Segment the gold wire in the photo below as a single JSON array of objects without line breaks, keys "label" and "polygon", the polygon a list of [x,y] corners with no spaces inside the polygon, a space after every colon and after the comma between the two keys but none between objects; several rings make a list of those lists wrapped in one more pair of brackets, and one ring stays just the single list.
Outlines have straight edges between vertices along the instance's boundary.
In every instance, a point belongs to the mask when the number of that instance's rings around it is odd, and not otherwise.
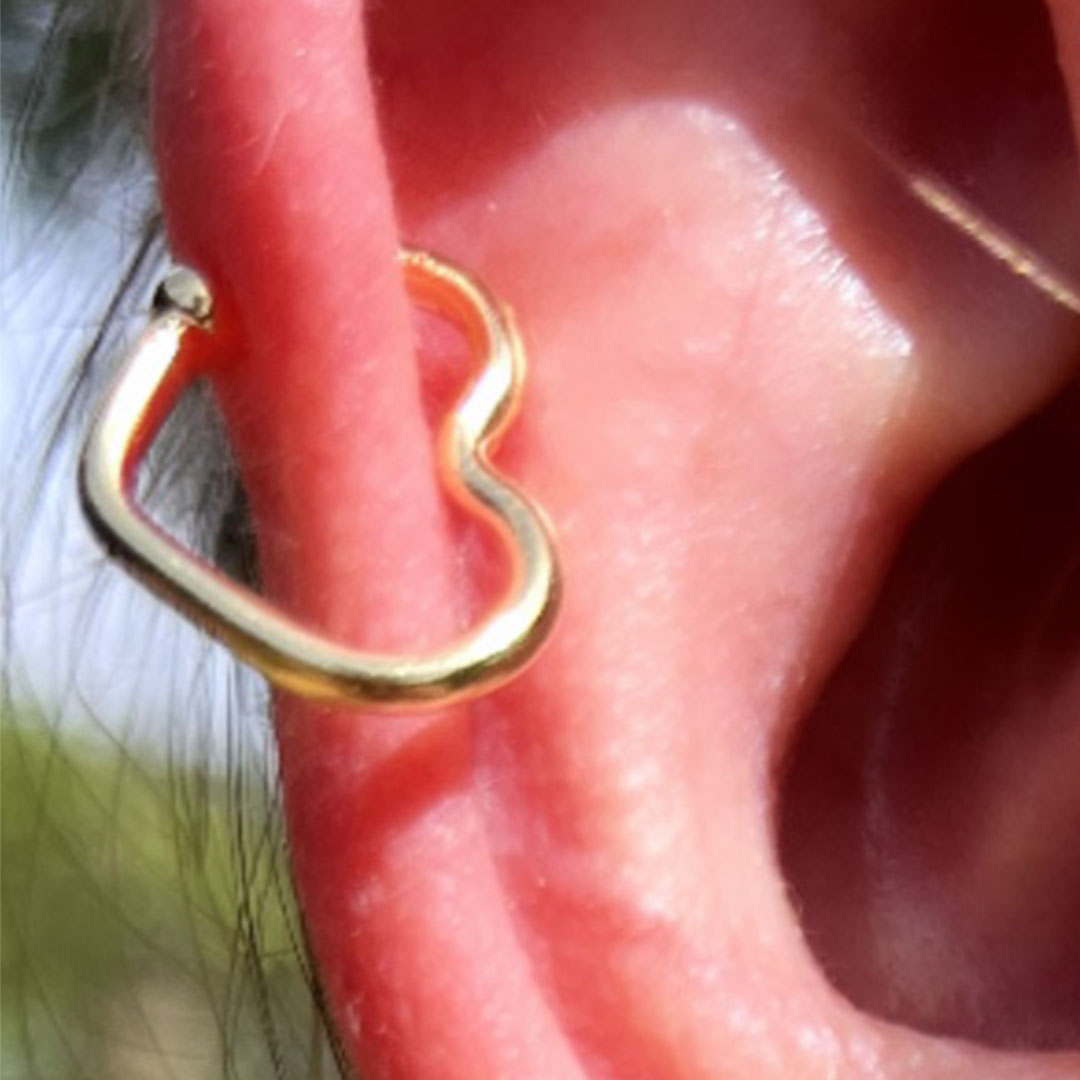
[{"label": "gold wire", "polygon": [[414,711],[475,697],[511,680],[534,656],[552,629],[560,598],[561,578],[552,533],[542,510],[489,463],[488,454],[512,418],[525,375],[525,354],[511,314],[475,277],[430,253],[405,249],[399,255],[407,287],[414,301],[460,323],[483,364],[442,426],[437,448],[440,477],[453,499],[492,527],[509,553],[511,578],[501,599],[477,626],[445,646],[429,652],[397,655],[369,652],[344,646],[275,608],[270,602],[239,585],[175,541],[140,509],[133,496],[135,470],[154,436],[195,373],[180,359],[180,345],[189,330],[209,331],[212,321],[209,292],[194,273],[181,269],[161,285],[152,319],[124,362],[93,423],[80,460],[80,494],[87,517],[107,549],[152,590],[280,687],[308,698],[386,711]]}]

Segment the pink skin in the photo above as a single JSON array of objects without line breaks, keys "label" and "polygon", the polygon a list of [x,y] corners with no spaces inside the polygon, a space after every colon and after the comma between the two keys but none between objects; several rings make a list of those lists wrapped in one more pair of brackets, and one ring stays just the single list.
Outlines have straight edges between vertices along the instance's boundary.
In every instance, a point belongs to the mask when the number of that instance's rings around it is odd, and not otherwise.
[{"label": "pink skin", "polygon": [[[547,508],[557,527],[567,581],[564,613],[548,651],[517,683],[479,703],[417,719],[375,717],[279,698],[276,716],[297,880],[323,979],[348,1050],[368,1077],[493,1078],[1077,1077],[1080,1053],[1009,1052],[876,1019],[833,990],[804,942],[777,854],[775,814],[783,763],[826,680],[862,623],[910,515],[948,469],[1052,398],[1076,372],[1078,321],[953,232],[903,189],[911,171],[944,176],[1069,273],[1077,268],[1080,209],[1066,113],[1027,79],[1041,38],[1031,16],[995,28],[978,4],[945,16],[912,0],[846,3],[385,3],[363,24],[356,0],[170,0],[159,5],[155,72],[156,143],[174,252],[210,275],[221,312],[208,359],[252,497],[266,588],[282,605],[351,642],[404,649],[443,639],[467,622],[499,582],[498,557],[444,506],[432,468],[430,430],[460,378],[461,347],[425,322],[419,348],[393,255],[399,238],[452,255],[516,306],[533,358],[525,408],[499,459]],[[1024,771],[951,775],[962,798],[996,806],[994,782],[1024,793],[1029,835],[1050,836],[1075,868],[1080,758],[1075,725],[1061,722],[1042,749],[1039,786]],[[803,834],[785,824],[786,866],[842,960],[847,920],[857,914],[857,857],[824,874],[844,830]],[[1008,1033],[1013,1008],[979,962],[909,935],[895,970],[898,1019],[944,978],[981,986],[978,1008]],[[984,815],[952,837],[946,880],[973,895],[1005,895],[1017,862],[991,858],[1000,835]],[[1080,881],[1050,872],[1037,888],[1012,888],[1014,925],[1050,918],[1057,952],[1074,957]],[[962,113],[905,90],[913,69],[901,49],[912,24],[955,46],[919,58]],[[835,820],[811,744],[791,788],[809,820]],[[1066,0],[1053,9],[1067,84],[1080,88],[1080,10]],[[1063,719],[1080,713],[1076,654],[1053,699]],[[944,795],[914,846],[920,852],[953,823]],[[974,1028],[963,1007],[919,1022],[961,1034]],[[889,997],[851,954],[868,1002]],[[990,126],[1021,154],[985,154]],[[1054,988],[1034,974],[1028,991],[1057,1007]],[[1005,49],[975,49],[966,19]],[[983,55],[1017,57],[1015,66],[982,71]],[[978,754],[1009,757],[1005,734]]]}]

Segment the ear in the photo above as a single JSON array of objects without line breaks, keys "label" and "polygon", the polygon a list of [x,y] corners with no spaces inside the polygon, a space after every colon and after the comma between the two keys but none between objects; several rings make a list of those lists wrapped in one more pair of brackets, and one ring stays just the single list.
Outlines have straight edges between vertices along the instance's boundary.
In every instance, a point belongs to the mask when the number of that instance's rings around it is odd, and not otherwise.
[{"label": "ear", "polygon": [[[1075,166],[1058,95],[1023,97],[1040,119],[1039,154],[985,154],[964,133],[998,129],[961,118],[945,140],[929,107],[913,123],[890,49],[913,41],[874,29],[926,12],[897,0],[866,16],[846,5],[675,3],[604,5],[389,3],[370,11],[370,44],[353,0],[261,4],[257,21],[244,0],[173,0],[159,11],[155,108],[163,186],[176,253],[208,274],[222,299],[222,347],[214,375],[253,498],[266,586],[278,601],[344,639],[368,646],[412,647],[445,637],[476,599],[473,548],[462,558],[439,499],[405,298],[394,262],[399,217],[413,242],[457,256],[517,307],[534,362],[523,416],[506,451],[554,518],[567,574],[565,614],[549,652],[515,685],[472,707],[389,728],[367,716],[279,701],[277,719],[294,863],[319,967],[354,1059],[386,1075],[441,1078],[726,1075],[757,1078],[901,1071],[917,1060],[928,1074],[1016,1077],[1032,1064],[871,1020],[834,994],[806,949],[772,846],[778,770],[798,723],[865,614],[905,521],[938,476],[1052,396],[1075,370],[1074,318],[1000,256],[999,232],[957,231],[919,195],[916,150],[963,145],[977,191],[1012,211],[1036,201],[1038,239],[1068,258],[1075,253],[1076,192],[1054,179]],[[1022,91],[1027,46],[1047,51],[1027,8],[1010,70]],[[951,8],[930,22],[953,45],[970,30]],[[993,108],[985,65],[970,100]],[[446,359],[447,346],[425,339],[421,363]]]}]

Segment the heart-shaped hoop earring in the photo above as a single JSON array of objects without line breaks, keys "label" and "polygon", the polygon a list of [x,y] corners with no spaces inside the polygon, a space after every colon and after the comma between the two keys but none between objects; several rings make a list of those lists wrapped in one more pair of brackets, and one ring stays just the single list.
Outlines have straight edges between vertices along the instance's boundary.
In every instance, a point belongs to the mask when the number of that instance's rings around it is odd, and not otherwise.
[{"label": "heart-shaped hoop earring", "polygon": [[472,275],[424,251],[403,250],[399,259],[413,300],[461,324],[482,365],[442,427],[438,444],[439,472],[451,496],[470,513],[486,521],[503,541],[511,561],[511,580],[502,598],[480,624],[443,648],[414,655],[390,655],[349,649],[293,619],[196,556],[151,521],[133,499],[135,469],[181,393],[196,375],[179,357],[182,340],[189,331],[210,331],[213,318],[211,293],[195,272],[177,268],[158,288],[151,320],[122,366],[89,432],[80,463],[80,494],[86,515],[107,549],[152,590],[264,674],[272,683],[305,697],[390,711],[415,710],[478,696],[512,679],[532,659],[551,631],[560,600],[560,574],[552,533],[540,508],[492,467],[487,455],[512,418],[525,374],[525,354],[511,314]]}]

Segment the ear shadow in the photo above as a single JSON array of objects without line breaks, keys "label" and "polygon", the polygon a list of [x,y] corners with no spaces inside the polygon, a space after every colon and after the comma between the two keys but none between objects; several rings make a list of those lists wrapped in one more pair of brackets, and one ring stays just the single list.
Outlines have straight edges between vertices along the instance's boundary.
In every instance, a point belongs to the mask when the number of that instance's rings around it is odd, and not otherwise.
[{"label": "ear shadow", "polygon": [[1080,784],[1080,484],[1080,383],[1075,382],[1049,407],[959,468],[930,498],[905,540],[864,629],[825,687],[791,751],[778,816],[780,858],[810,946],[833,984],[861,1009],[936,1034],[965,1037],[1005,1049],[1063,1050],[1080,1046]]}]

